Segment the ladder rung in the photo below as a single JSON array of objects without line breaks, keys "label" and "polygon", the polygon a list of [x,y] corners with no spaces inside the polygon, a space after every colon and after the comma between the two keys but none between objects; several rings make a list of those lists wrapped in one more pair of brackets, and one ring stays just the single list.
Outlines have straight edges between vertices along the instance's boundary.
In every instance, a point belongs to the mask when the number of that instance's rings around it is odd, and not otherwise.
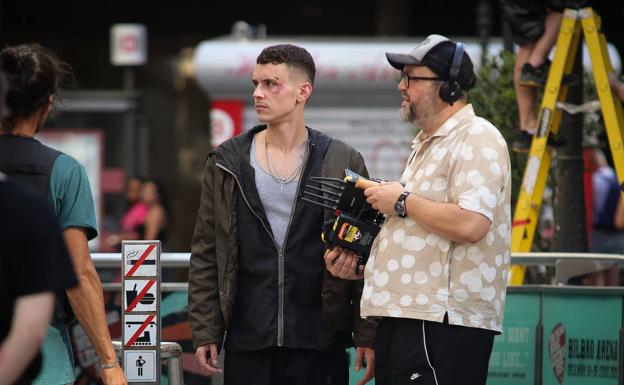
[{"label": "ladder rung", "polygon": [[601,110],[600,100],[594,100],[592,101],[586,102],[580,105],[572,104],[558,101],[555,106],[569,114],[588,113],[592,113]]}]

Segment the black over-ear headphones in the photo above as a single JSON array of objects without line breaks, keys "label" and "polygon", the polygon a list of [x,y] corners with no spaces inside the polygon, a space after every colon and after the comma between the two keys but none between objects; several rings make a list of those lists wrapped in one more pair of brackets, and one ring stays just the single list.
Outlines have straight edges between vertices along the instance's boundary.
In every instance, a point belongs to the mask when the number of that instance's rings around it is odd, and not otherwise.
[{"label": "black over-ear headphones", "polygon": [[452,61],[452,63],[449,75],[449,79],[441,84],[439,90],[439,96],[443,101],[452,105],[462,96],[462,88],[457,80],[464,52],[464,44],[457,42]]}]

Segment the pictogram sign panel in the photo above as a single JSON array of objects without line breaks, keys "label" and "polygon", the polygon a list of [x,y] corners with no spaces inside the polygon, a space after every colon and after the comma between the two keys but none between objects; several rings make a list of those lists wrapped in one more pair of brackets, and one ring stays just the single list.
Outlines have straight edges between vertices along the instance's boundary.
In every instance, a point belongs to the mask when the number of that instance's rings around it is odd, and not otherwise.
[{"label": "pictogram sign panel", "polygon": [[156,372],[157,364],[156,366],[157,358],[156,351],[152,350],[128,350],[124,352],[124,364],[125,372],[128,382],[156,382],[157,380]]},{"label": "pictogram sign panel", "polygon": [[126,244],[123,251],[124,265],[124,274],[126,278],[141,276],[157,276],[158,271],[157,264],[157,260],[156,256],[158,251],[155,244]]},{"label": "pictogram sign panel", "polygon": [[158,298],[157,291],[157,283],[156,279],[137,280],[131,279],[126,279],[124,282],[124,291],[123,295],[124,299],[124,307],[126,312],[155,312],[157,308],[157,302]]}]

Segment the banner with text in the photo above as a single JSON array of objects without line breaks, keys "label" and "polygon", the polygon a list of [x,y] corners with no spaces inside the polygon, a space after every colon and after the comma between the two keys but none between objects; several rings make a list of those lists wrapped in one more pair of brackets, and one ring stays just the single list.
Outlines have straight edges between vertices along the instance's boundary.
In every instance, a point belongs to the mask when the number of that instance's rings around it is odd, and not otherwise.
[{"label": "banner with text", "polygon": [[543,385],[617,385],[619,372],[620,334],[622,326],[622,295],[581,295],[543,294],[543,354],[542,369]]}]

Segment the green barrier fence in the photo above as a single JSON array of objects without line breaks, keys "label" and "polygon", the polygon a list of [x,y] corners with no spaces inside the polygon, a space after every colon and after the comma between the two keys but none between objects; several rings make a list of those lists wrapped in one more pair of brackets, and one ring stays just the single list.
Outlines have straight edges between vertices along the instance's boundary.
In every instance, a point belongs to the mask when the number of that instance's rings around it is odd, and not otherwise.
[{"label": "green barrier fence", "polygon": [[488,375],[488,384],[503,385],[531,385],[535,384],[537,338],[540,336],[537,326],[540,318],[540,295],[532,293],[509,293],[507,297],[503,334],[496,337],[490,361]]},{"label": "green barrier fence", "polygon": [[551,286],[524,286],[508,288],[503,335],[496,337],[488,374],[488,385],[621,385],[624,381],[622,356],[624,328],[623,317],[624,288],[555,287]]}]

